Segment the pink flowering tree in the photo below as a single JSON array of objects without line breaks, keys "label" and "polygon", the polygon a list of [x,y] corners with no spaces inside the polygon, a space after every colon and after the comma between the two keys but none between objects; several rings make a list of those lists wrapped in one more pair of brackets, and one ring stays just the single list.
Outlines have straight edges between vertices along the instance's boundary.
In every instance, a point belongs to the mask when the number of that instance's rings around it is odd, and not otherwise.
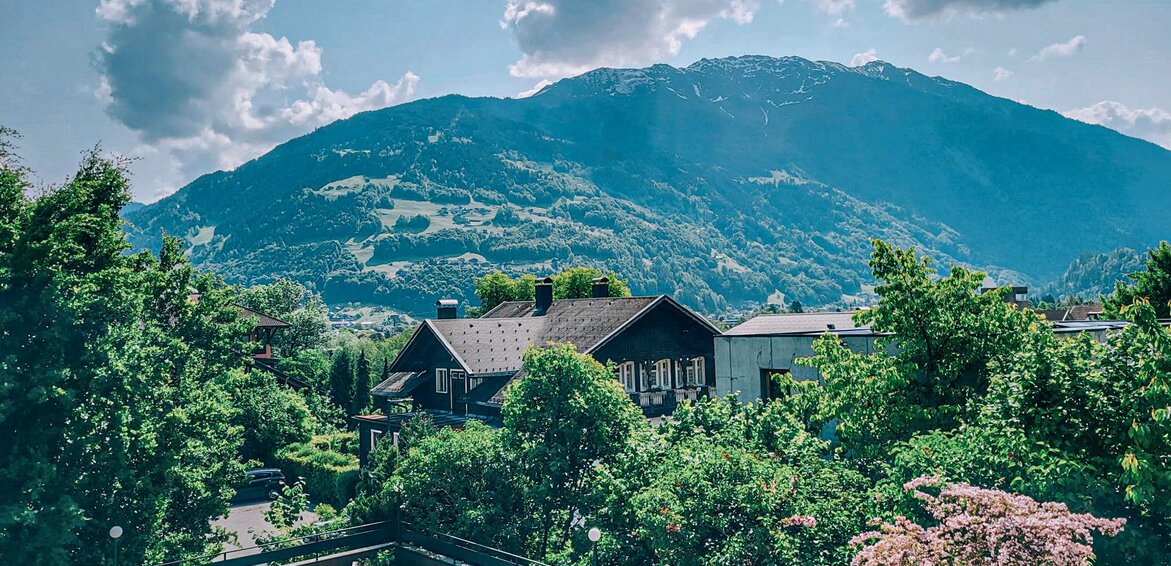
[{"label": "pink flowering tree", "polygon": [[858,535],[850,542],[863,548],[852,560],[852,566],[966,565],[985,564],[1004,566],[1045,564],[1068,566],[1088,564],[1093,559],[1092,540],[1095,531],[1111,537],[1121,531],[1125,523],[1125,519],[1105,519],[1086,514],[1071,513],[1065,504],[1050,502],[1040,503],[1028,497],[959,483],[945,485],[936,496],[923,491],[922,487],[939,485],[944,482],[938,477],[920,477],[904,485],[904,489],[921,502],[926,512],[935,519],[936,525],[925,527],[900,516],[891,524],[883,524],[879,530]]}]

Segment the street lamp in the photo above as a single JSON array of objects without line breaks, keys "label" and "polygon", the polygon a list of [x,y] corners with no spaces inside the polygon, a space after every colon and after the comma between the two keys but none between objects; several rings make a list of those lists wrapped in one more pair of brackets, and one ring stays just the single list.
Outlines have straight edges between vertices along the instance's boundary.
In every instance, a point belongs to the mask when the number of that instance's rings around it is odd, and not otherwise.
[{"label": "street lamp", "polygon": [[113,540],[113,565],[117,566],[118,560],[118,546],[119,540],[123,533],[123,528],[116,525],[110,528],[109,533],[110,538]]},{"label": "street lamp", "polygon": [[597,543],[601,537],[601,531],[596,526],[589,529],[587,535],[588,539],[593,543],[593,566],[597,566],[598,562],[597,547]]}]

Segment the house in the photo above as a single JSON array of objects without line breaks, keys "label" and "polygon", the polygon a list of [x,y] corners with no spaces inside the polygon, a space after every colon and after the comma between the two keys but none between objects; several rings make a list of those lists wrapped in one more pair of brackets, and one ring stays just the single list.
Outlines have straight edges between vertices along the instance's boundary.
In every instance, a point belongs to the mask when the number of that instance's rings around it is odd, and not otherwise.
[{"label": "house", "polygon": [[852,319],[854,312],[812,312],[759,315],[715,337],[715,374],[716,394],[720,396],[738,392],[740,401],[774,398],[785,394],[773,378],[773,374],[788,374],[798,380],[822,380],[816,368],[796,364],[795,359],[814,355],[812,343],[826,333],[836,334],[850,350],[861,353],[872,353],[876,348],[876,340],[884,334],[871,331],[868,327],[857,327]]},{"label": "house", "polygon": [[[553,300],[552,279],[546,278],[536,284],[535,301],[505,302],[474,320],[458,317],[459,302],[447,299],[437,302],[437,317],[422,322],[389,368],[392,375],[370,391],[383,415],[391,415],[391,405],[410,399],[411,410],[461,418],[476,418],[498,423],[507,385],[523,378],[521,359],[528,347],[567,342],[601,362],[614,364],[616,378],[648,418],[671,413],[679,403],[712,395],[715,388],[713,338],[720,332],[712,323],[665,295],[637,297],[609,297],[606,278],[594,280],[591,298]],[[382,423],[358,421],[370,436],[398,431],[393,418],[385,417]]]}]

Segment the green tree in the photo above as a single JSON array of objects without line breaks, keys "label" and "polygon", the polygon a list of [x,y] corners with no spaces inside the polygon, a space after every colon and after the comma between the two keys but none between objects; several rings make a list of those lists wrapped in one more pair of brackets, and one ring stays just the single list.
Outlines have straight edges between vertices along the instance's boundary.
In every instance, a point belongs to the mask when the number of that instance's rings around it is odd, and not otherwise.
[{"label": "green tree", "polygon": [[1144,270],[1129,275],[1134,284],[1130,285],[1122,281],[1116,281],[1113,293],[1104,299],[1105,313],[1111,318],[1122,318],[1126,308],[1138,299],[1144,299],[1153,306],[1156,316],[1160,318],[1171,318],[1171,246],[1166,242],[1162,242],[1155,248],[1148,250]]},{"label": "green tree", "polygon": [[290,356],[306,350],[319,347],[324,344],[329,325],[325,306],[320,297],[307,289],[299,283],[288,279],[278,278],[275,282],[265,285],[257,285],[244,289],[239,297],[241,305],[288,322],[292,327],[275,332],[273,338],[273,346],[278,356]]},{"label": "green tree", "polygon": [[241,382],[234,402],[239,411],[235,422],[244,432],[241,453],[244,460],[257,460],[271,465],[273,455],[278,449],[292,443],[308,441],[314,429],[310,412],[305,400],[300,394],[278,384],[271,374],[253,370]]},{"label": "green tree", "polygon": [[799,300],[794,299],[791,303],[789,309],[789,313],[804,313],[804,307]]},{"label": "green tree", "polygon": [[[48,564],[70,563],[101,564],[106,560],[107,530],[115,524],[125,527],[122,547],[127,563],[152,562],[200,553],[219,545],[224,536],[213,533],[208,520],[224,514],[236,480],[244,471],[237,454],[241,439],[230,397],[245,362],[240,355],[247,329],[232,307],[230,289],[211,276],[196,274],[187,263],[178,240],[166,239],[157,257],[148,253],[130,255],[118,212],[130,199],[123,164],[102,158],[96,149],[85,156],[74,178],[30,202],[11,190],[23,183],[23,174],[5,163],[0,179],[0,224],[5,250],[0,255],[0,439],[0,562]],[[193,290],[203,297],[198,303],[187,300]]]},{"label": "green tree", "polygon": [[918,432],[935,429],[951,430],[972,414],[973,402],[988,390],[991,363],[1012,357],[1030,332],[1043,328],[1038,315],[1002,301],[1003,290],[979,293],[984,274],[953,265],[949,275],[938,278],[929,258],[916,255],[913,249],[901,249],[876,239],[870,264],[879,285],[875,288],[880,297],[877,307],[855,314],[857,324],[870,324],[874,331],[890,333],[890,338],[881,339],[874,354],[853,353],[835,336],[827,335],[814,344],[815,356],[798,361],[817,367],[826,380],[831,413],[839,420],[839,433],[846,448],[866,453],[883,450],[891,441],[906,440]]},{"label": "green tree", "polygon": [[[481,304],[473,314],[482,315],[503,302],[514,301],[534,301],[537,278],[529,273],[514,279],[500,271],[495,271],[485,276],[475,278],[475,292]],[[552,276],[555,299],[588,298],[592,296],[593,280],[603,276],[603,272],[597,269],[588,267],[570,267]],[[611,272],[607,275],[609,297],[629,297],[631,292],[626,280],[621,279],[616,273]]]},{"label": "green tree", "polygon": [[356,362],[353,352],[348,348],[343,347],[334,352],[329,379],[329,387],[331,399],[336,405],[348,411],[352,402],[356,371]]},{"label": "green tree", "polygon": [[370,391],[374,386],[373,377],[369,361],[365,352],[361,352],[356,365],[355,378],[353,393],[353,398],[350,407],[350,414],[354,415],[359,414],[366,410],[369,405],[371,400]]},{"label": "green tree", "polygon": [[[592,290],[593,280],[603,276],[603,272],[595,268],[587,267],[570,267],[553,276],[554,299],[588,298],[592,296]],[[612,297],[629,297],[631,293],[626,281],[613,272],[605,275],[608,279],[608,295]]]},{"label": "green tree", "polygon": [[587,355],[579,354],[571,344],[551,344],[547,347],[525,351],[522,363],[525,378],[509,387],[502,410],[505,425],[504,440],[517,456],[521,472],[533,486],[527,496],[540,523],[539,535],[532,549],[534,556],[542,557],[551,552],[560,552],[571,535],[571,523],[583,511],[596,465],[611,463],[624,452],[633,433],[646,425],[646,421],[613,376],[613,372]]}]

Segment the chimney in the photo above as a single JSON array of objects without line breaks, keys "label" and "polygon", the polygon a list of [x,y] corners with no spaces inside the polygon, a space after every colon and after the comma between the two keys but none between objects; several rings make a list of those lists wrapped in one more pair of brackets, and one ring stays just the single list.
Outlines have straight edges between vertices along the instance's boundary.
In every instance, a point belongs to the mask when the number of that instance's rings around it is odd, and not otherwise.
[{"label": "chimney", "polygon": [[604,276],[593,279],[591,293],[592,298],[605,298],[609,297],[609,278]]},{"label": "chimney", "polygon": [[536,282],[535,289],[535,301],[534,316],[541,316],[545,315],[552,304],[553,300],[553,288],[552,286],[553,280],[550,276]]},{"label": "chimney", "polygon": [[458,319],[458,311],[459,301],[455,299],[441,299],[435,302],[437,309],[437,318],[441,320],[454,319]]}]

